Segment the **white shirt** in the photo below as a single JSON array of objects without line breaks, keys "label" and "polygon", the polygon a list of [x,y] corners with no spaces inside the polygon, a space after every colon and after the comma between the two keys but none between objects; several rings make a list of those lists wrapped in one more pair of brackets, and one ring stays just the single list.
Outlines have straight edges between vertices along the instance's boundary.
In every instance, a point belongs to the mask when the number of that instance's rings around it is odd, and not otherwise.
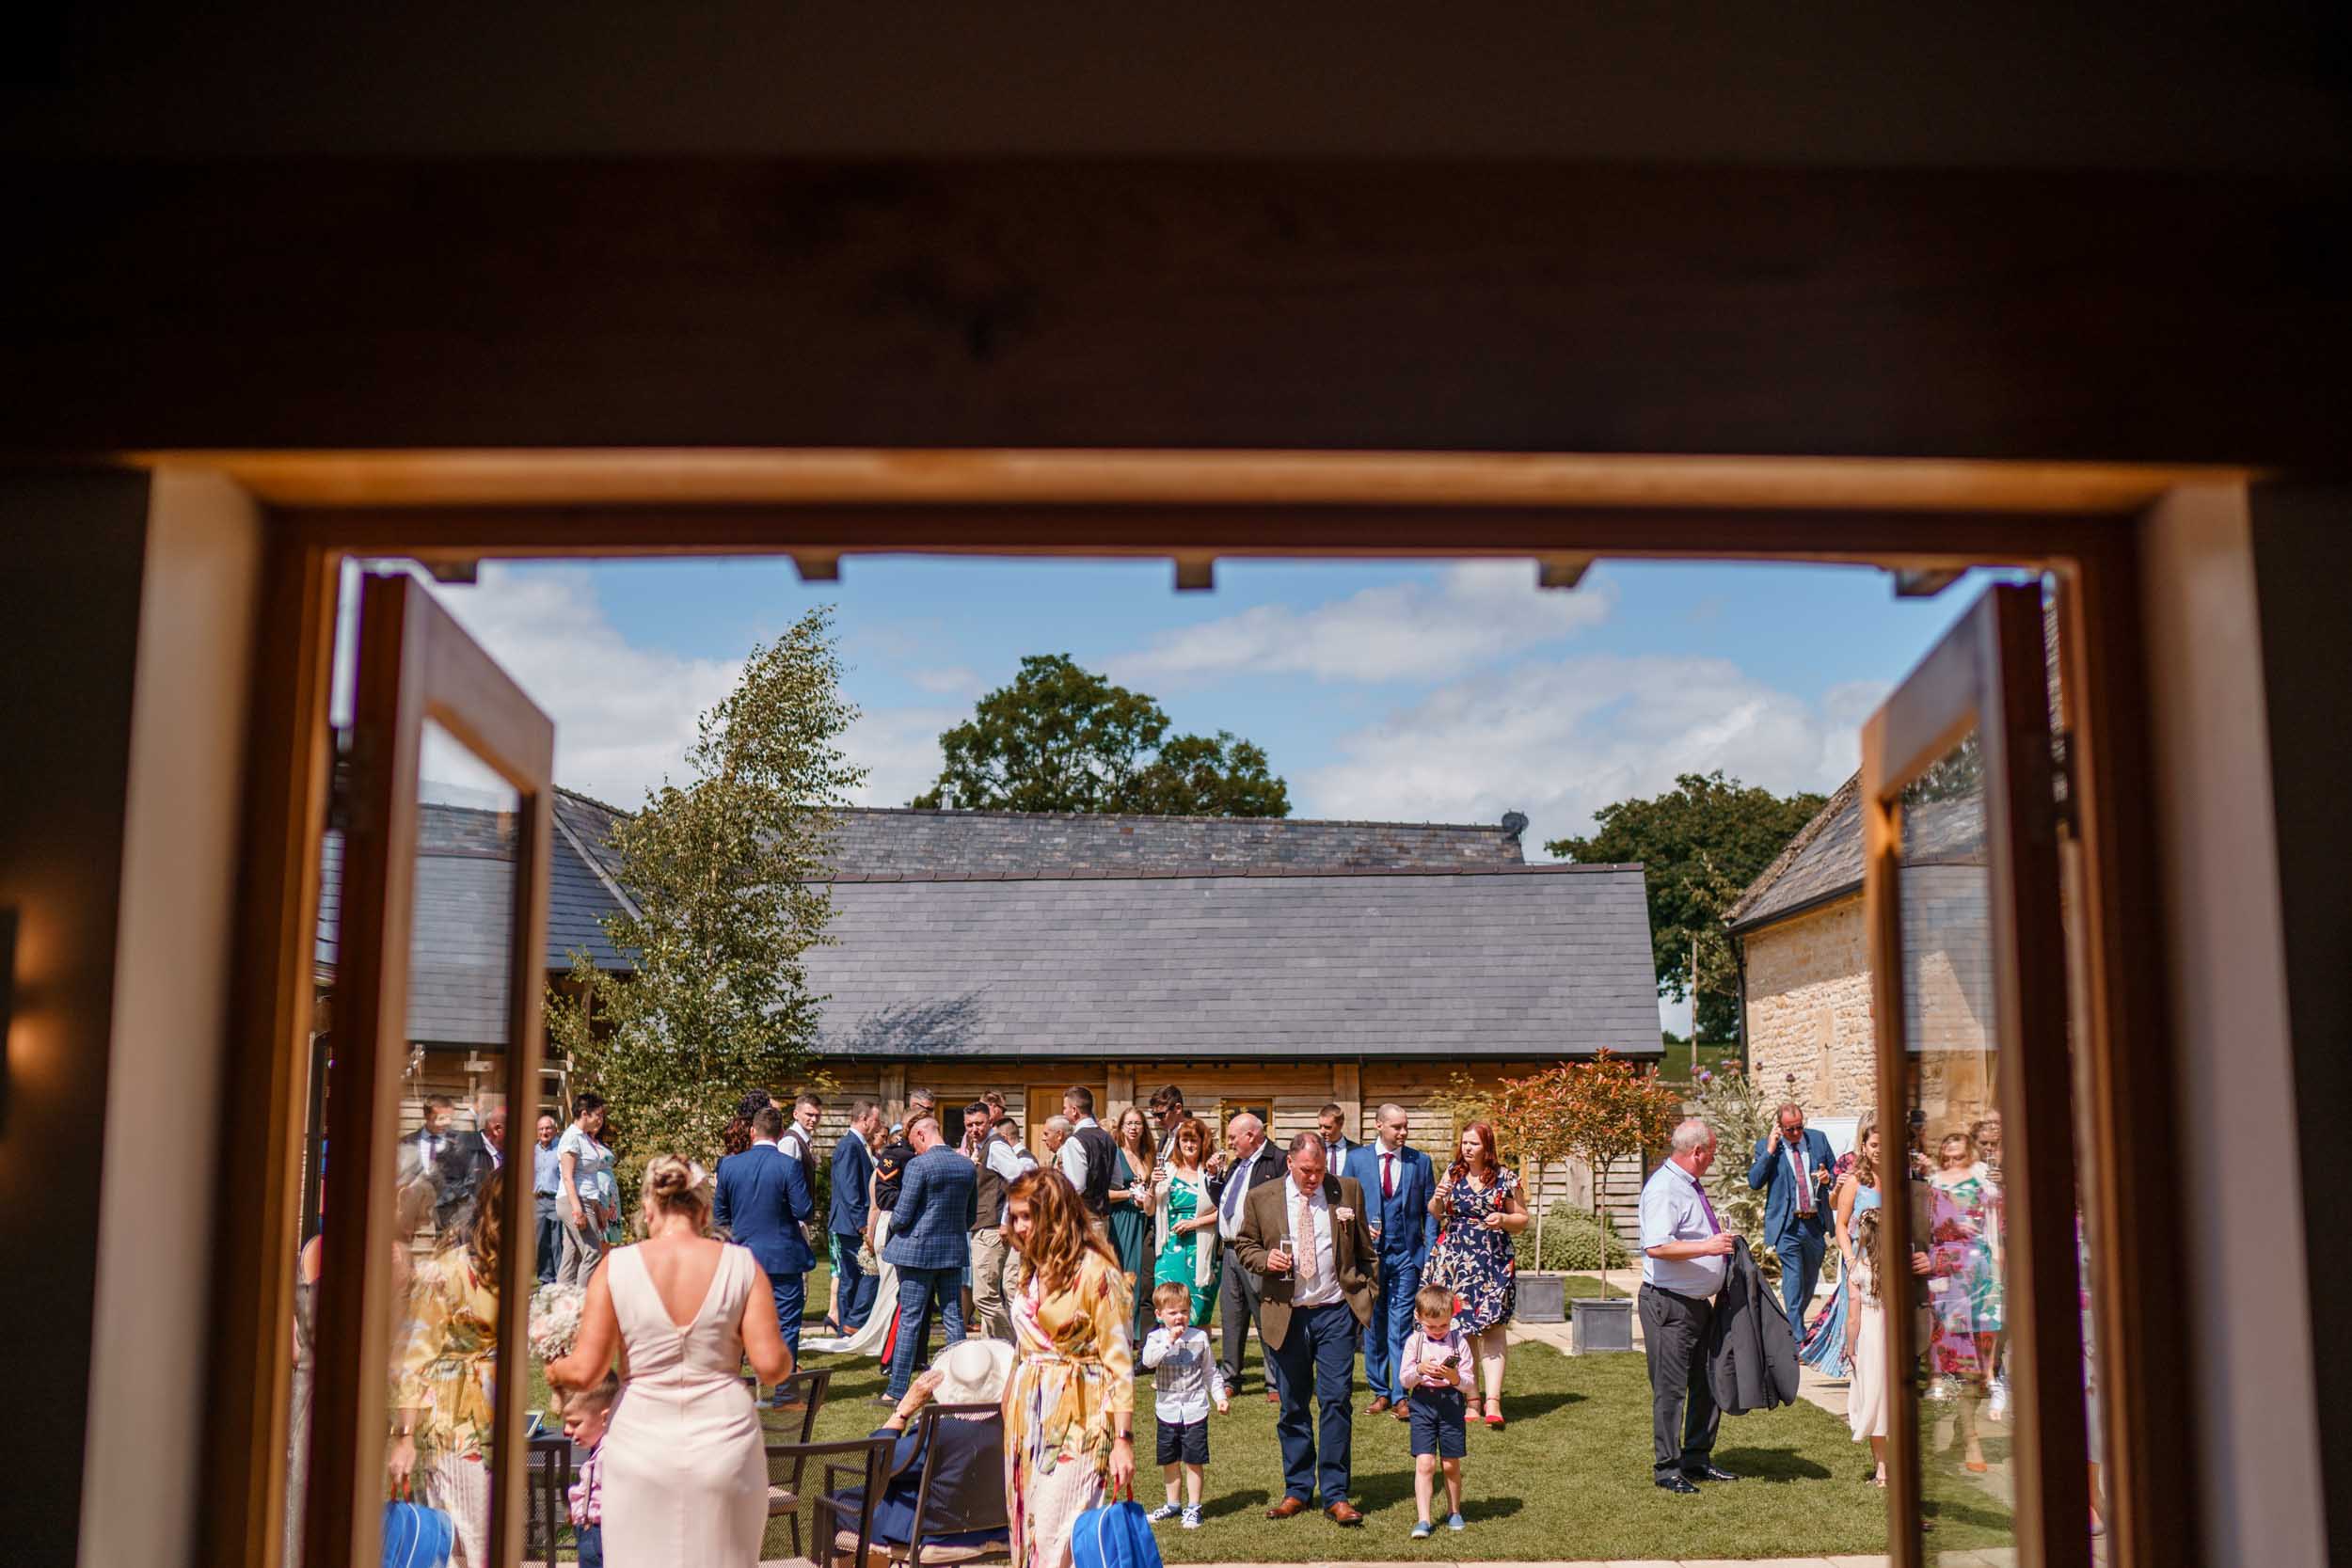
[{"label": "white shirt", "polygon": [[1057,1165],[1074,1189],[1085,1194],[1090,1163],[1086,1149],[1076,1133],[1082,1129],[1099,1126],[1092,1117],[1082,1117],[1073,1123],[1072,1131],[1056,1156]]},{"label": "white shirt", "polygon": [[1301,1261],[1312,1246],[1315,1276],[1311,1286],[1295,1289],[1293,1298],[1293,1307],[1312,1307],[1337,1303],[1343,1297],[1337,1278],[1332,1212],[1327,1181],[1306,1199],[1312,1238],[1297,1232],[1297,1209],[1302,1196],[1294,1177],[1285,1177],[1282,1183],[1289,1251],[1294,1259],[1291,1274],[1295,1282],[1304,1276]]},{"label": "white shirt", "polygon": [[1205,1330],[1188,1326],[1173,1335],[1164,1326],[1153,1326],[1141,1350],[1141,1365],[1154,1373],[1154,1409],[1157,1419],[1174,1426],[1205,1420],[1215,1401],[1226,1397],[1226,1386]]},{"label": "white shirt", "polygon": [[[1002,1137],[992,1136],[983,1143],[983,1158],[987,1169],[1003,1179],[1009,1185],[1035,1164],[1032,1159],[1025,1164],[1024,1156],[1018,1152]],[[998,1226],[1004,1224],[1009,1206],[1008,1202],[1000,1204]]]},{"label": "white shirt", "polygon": [[787,1125],[774,1145],[785,1157],[804,1163],[811,1147],[809,1132],[796,1122]]},{"label": "white shirt", "polygon": [[1787,1147],[1785,1151],[1795,1175],[1795,1202],[1799,1212],[1811,1213],[1816,1206],[1814,1184],[1811,1180],[1804,1136],[1801,1133],[1795,1143]]},{"label": "white shirt", "polygon": [[1727,1259],[1720,1255],[1671,1259],[1649,1256],[1646,1249],[1675,1242],[1705,1240],[1719,1232],[1696,1178],[1670,1158],[1645,1181],[1641,1197],[1640,1241],[1644,1249],[1643,1282],[1683,1295],[1711,1297],[1723,1287]]},{"label": "white shirt", "polygon": [[1268,1145],[1262,1142],[1251,1155],[1235,1164],[1228,1173],[1218,1211],[1218,1227],[1220,1237],[1229,1243],[1237,1239],[1242,1220],[1242,1210],[1247,1198],[1250,1173],[1256,1161],[1266,1152]]}]

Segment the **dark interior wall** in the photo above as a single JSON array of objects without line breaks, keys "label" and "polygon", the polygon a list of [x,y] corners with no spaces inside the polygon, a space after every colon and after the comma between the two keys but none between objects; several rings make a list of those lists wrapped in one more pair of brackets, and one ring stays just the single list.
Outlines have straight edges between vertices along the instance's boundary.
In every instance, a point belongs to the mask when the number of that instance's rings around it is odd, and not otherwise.
[{"label": "dark interior wall", "polygon": [[[2342,1184],[2343,1116],[2352,1101],[2352,919],[2347,916],[2344,877],[2352,864],[2352,819],[2346,816],[2344,791],[2352,773],[2352,664],[2344,641],[2343,593],[2352,577],[2352,487],[2256,487],[2249,502],[2270,743],[2290,1024],[2292,1031],[2312,1323],[2332,1323],[2352,1296],[2352,1259],[2330,1198]],[[2313,1349],[2326,1516],[2332,1562],[2352,1562],[2352,1433],[2341,1414],[2352,1405],[2352,1363],[2325,1337]]]},{"label": "dark interior wall", "polygon": [[421,0],[393,8],[320,7],[298,0],[124,0],[63,7],[55,27],[13,32],[5,70],[24,85],[0,93],[0,146],[183,157],[228,154],[623,154],[815,157],[1057,156],[1459,157],[1933,167],[2235,167],[2352,157],[2352,20],[2328,0],[2242,0],[2233,5],[1992,2],[1959,8],[1833,0],[1798,7],[1707,0],[1670,6],[1529,5],[1514,0],[1405,5],[1379,0],[1202,0],[1182,7],[1075,7],[1063,0],[977,0],[887,8],[863,0],[709,0],[659,7],[629,0]]},{"label": "dark interior wall", "polygon": [[[20,1416],[0,1424],[0,1557],[14,1565],[72,1562],[78,1532],[99,1237],[100,1200],[135,670],[146,541],[148,480],[144,474],[80,473],[0,478],[0,903],[20,920],[0,1148],[0,1346],[9,1347],[8,1406]],[[188,1310],[201,1310],[200,1282],[189,1281]]]}]

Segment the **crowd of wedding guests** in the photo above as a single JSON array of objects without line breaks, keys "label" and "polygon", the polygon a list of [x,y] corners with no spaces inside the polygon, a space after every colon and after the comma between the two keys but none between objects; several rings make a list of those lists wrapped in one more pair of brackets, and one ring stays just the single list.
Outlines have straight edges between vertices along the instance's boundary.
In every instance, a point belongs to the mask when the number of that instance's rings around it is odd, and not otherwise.
[{"label": "crowd of wedding guests", "polygon": [[[1362,1522],[1351,1497],[1358,1362],[1371,1414],[1396,1418],[1415,1465],[1416,1537],[1460,1528],[1468,1428],[1500,1429],[1518,1237],[1531,1217],[1489,1125],[1472,1122],[1439,1159],[1413,1147],[1405,1107],[1381,1105],[1370,1141],[1350,1140],[1338,1104],[1279,1148],[1248,1111],[1213,1131],[1172,1085],[1099,1123],[1091,1090],[1074,1085],[1028,1144],[998,1096],[971,1101],[951,1142],[933,1095],[917,1089],[894,1125],[870,1097],[850,1101],[846,1132],[820,1155],[821,1099],[748,1094],[735,1109],[715,1172],[671,1155],[648,1164],[632,1246],[623,1239],[604,1102],[593,1093],[536,1120],[532,1155],[538,1277],[585,1291],[574,1348],[547,1368],[571,1432],[595,1453],[573,1500],[584,1560],[755,1562],[767,1521],[763,1434],[741,1369],[781,1386],[804,1349],[865,1352],[887,1368],[882,1433],[918,1445],[927,1402],[996,1403],[1003,1418],[948,1431],[955,1464],[1001,1465],[1013,1558],[1024,1568],[1062,1568],[1076,1516],[1134,1483],[1145,1435],[1164,1485],[1154,1522],[1199,1525],[1217,1418],[1252,1392],[1247,1356],[1252,1327],[1261,1347],[1255,1391],[1275,1406],[1283,1477],[1270,1520],[1318,1511],[1343,1528]],[[1686,1121],[1643,1193],[1641,1319],[1652,1383],[1656,1482],[1674,1493],[1737,1479],[1713,1464],[1726,1316],[1740,1315],[1792,1398],[1795,1356],[1851,1380],[1850,1421],[1883,1456],[1886,1404],[1878,1239],[1880,1132],[1868,1121],[1842,1161],[1792,1104],[1750,1152],[1747,1184],[1766,1195],[1765,1244],[1781,1261],[1779,1298],[1735,1283],[1748,1249],[1720,1224],[1708,1192],[1716,1137],[1704,1121]],[[497,1197],[506,1178],[504,1109],[485,1101],[465,1133],[437,1100],[402,1148],[403,1212],[443,1241],[406,1274],[389,1461],[396,1490],[412,1487],[455,1519],[459,1561],[479,1561],[488,1517],[485,1458],[496,1347]],[[1957,1392],[1965,1464],[1983,1467],[1977,1421],[2004,1418],[1998,1120],[1990,1118],[1912,1154],[1924,1221],[1910,1269],[1931,1307],[1933,1371]],[[803,1339],[808,1274],[830,1262],[820,1335]],[[884,1493],[874,1514],[882,1540],[909,1524],[911,1497]],[[1826,1308],[1807,1321],[1819,1273],[1832,1244],[1843,1263]],[[1152,1381],[1153,1432],[1136,1429],[1137,1378]],[[919,1475],[921,1452],[909,1450],[889,1475]]]}]

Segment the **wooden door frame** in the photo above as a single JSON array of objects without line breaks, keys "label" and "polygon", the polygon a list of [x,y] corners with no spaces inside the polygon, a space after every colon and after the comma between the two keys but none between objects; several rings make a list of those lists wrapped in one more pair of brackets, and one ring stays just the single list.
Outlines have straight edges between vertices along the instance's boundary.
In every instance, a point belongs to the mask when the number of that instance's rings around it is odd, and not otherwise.
[{"label": "wooden door frame", "polygon": [[[2005,1117],[2004,1169],[2011,1237],[2004,1295],[2017,1392],[2012,1454],[2013,1529],[2026,1568],[2090,1568],[2088,1473],[2078,1465],[2044,1464],[2043,1454],[2086,1452],[2075,1259],[2076,1169],[2065,930],[2060,912],[2059,798],[2049,720],[2049,661],[2039,594],[2004,586],[1986,592],[1865,723],[1860,790],[1875,1033],[1879,1123],[1900,1147],[1885,1186],[1883,1259],[1909,1258],[1915,1215],[1906,1170],[1911,1067],[1901,922],[1902,792],[1968,735],[1977,737],[1981,767],[1996,1105]],[[1912,1311],[1886,1312],[1890,1498],[1895,1517],[1916,1520],[1923,1489],[1917,1385],[1910,1372],[1922,1354]],[[1922,1568],[1924,1544],[1916,1528],[1891,1541],[1894,1568]],[[1909,1299],[1909,1275],[1891,1271],[1900,1300]]]},{"label": "wooden door frame", "polygon": [[1846,505],[1826,478],[1800,479],[1757,506],[1508,505],[1290,501],[1195,503],[897,501],[873,505],[486,504],[447,492],[426,506],[285,506],[272,510],[256,669],[230,1039],[223,1186],[213,1295],[217,1353],[208,1421],[202,1533],[207,1560],[275,1566],[282,1464],[285,1382],[279,1338],[291,1309],[296,1073],[284,1047],[308,1032],[319,830],[330,767],[324,740],[337,568],[348,555],[402,555],[432,562],[686,553],[784,555],[821,573],[845,553],[904,551],[1135,556],[1200,561],[1219,556],[1511,556],[1555,562],[1566,578],[1592,558],[1833,562],[1943,571],[1972,563],[2033,566],[2060,579],[2060,637],[2089,896],[2090,1127],[2105,1169],[2096,1218],[2106,1237],[2096,1299],[2115,1505],[2109,1521],[2119,1562],[2139,1562],[2195,1539],[2195,1453],[2179,1436],[2197,1418],[2175,1377],[2189,1350],[2177,1245],[2162,1205],[2123,1203],[2121,1194],[2163,1190],[2174,1147],[2173,1042],[2159,967],[2130,959],[2163,945],[2157,829],[2143,781],[2151,745],[2138,596],[2137,500],[2112,510],[1979,510],[1966,494],[1894,508]]}]

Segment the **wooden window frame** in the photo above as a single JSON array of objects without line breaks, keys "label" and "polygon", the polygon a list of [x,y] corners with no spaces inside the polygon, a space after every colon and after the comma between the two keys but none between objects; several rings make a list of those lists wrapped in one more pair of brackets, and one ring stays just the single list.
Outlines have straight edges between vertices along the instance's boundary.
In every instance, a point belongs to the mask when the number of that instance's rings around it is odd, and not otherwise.
[{"label": "wooden window frame", "polygon": [[1913,494],[1902,506],[1852,505],[1834,477],[1798,478],[1753,506],[1581,505],[1442,503],[1422,492],[1407,505],[1226,496],[1213,502],[949,499],[848,504],[609,504],[594,497],[499,506],[445,488],[428,504],[272,506],[259,634],[230,1050],[226,1147],[213,1305],[218,1347],[208,1419],[201,1535],[206,1560],[277,1568],[285,1433],[282,1331],[291,1308],[298,1173],[290,1153],[300,1130],[299,1042],[308,1037],[318,840],[330,769],[325,725],[338,566],[350,556],[403,556],[429,562],[659,555],[768,555],[829,564],[847,552],[1149,557],[1660,559],[1856,563],[1932,571],[1997,564],[2049,571],[2059,580],[2060,645],[2084,867],[2090,1148],[2102,1164],[2094,1220],[2106,1242],[2095,1265],[2115,1562],[2144,1563],[2195,1537],[2196,1461],[2181,1434],[2197,1418],[2175,1373],[2189,1350],[2180,1259],[2163,1205],[2123,1203],[2122,1194],[2164,1190],[2174,1147],[2173,1045],[2159,966],[2131,960],[2163,943],[2157,828],[2144,782],[2150,747],[2135,524],[2145,495],[2099,510],[1982,509],[1981,496]]}]

